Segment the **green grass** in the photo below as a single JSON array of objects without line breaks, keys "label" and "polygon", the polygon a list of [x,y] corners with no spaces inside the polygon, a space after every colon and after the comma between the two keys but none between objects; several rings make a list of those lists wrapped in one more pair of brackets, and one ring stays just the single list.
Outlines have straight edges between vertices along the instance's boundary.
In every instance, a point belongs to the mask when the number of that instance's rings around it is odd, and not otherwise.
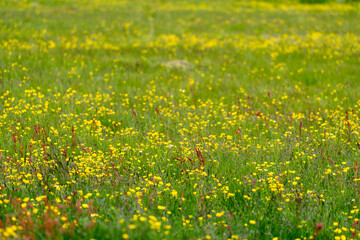
[{"label": "green grass", "polygon": [[[359,177],[358,168],[360,145],[360,70],[360,18],[358,5],[332,2],[324,4],[303,4],[292,1],[127,1],[104,0],[48,1],[6,0],[0,3],[0,233],[3,238],[58,239],[242,239],[332,239],[357,238],[359,211]],[[176,60],[187,60],[191,67],[170,68],[166,64]]]}]

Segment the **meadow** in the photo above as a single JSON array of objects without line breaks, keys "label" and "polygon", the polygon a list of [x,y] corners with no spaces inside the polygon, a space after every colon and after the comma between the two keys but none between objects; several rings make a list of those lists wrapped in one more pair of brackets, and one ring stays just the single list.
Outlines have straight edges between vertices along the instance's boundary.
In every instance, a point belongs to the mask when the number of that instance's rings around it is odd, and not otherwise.
[{"label": "meadow", "polygon": [[310,239],[359,239],[360,179],[360,7],[357,3],[331,2],[320,4],[305,4],[292,1],[211,1],[189,0],[184,1],[52,0],[6,0],[0,2],[0,239]]}]

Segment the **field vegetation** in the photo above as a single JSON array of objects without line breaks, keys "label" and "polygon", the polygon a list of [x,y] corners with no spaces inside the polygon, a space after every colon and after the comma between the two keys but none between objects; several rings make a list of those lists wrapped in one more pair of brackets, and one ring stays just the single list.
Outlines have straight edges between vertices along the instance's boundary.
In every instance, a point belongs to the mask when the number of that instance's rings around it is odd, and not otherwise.
[{"label": "field vegetation", "polygon": [[7,239],[315,239],[357,239],[359,233],[360,185],[360,13],[358,4],[332,1],[318,4],[290,1],[193,1],[43,0],[0,0],[0,238]]}]

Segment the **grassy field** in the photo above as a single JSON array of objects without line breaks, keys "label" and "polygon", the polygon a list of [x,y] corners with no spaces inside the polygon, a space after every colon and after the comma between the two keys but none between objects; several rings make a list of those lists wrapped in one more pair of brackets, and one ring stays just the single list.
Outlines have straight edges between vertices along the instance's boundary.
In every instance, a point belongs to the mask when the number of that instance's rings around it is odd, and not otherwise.
[{"label": "grassy field", "polygon": [[360,184],[360,6],[356,4],[334,3],[311,5],[292,2],[228,1],[199,1],[37,0],[6,0],[0,2],[0,239],[273,239],[357,239],[359,234]]}]

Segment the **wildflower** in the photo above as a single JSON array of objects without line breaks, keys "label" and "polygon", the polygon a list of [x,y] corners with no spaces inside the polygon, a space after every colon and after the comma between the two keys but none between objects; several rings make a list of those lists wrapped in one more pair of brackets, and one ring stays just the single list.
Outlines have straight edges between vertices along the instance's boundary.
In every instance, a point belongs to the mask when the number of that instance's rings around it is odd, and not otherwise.
[{"label": "wildflower", "polygon": [[156,207],[160,210],[165,210],[167,208],[163,206],[158,205],[160,206]]},{"label": "wildflower", "polygon": [[224,215],[224,211],[223,211],[219,213],[216,213],[216,217],[222,217]]}]

